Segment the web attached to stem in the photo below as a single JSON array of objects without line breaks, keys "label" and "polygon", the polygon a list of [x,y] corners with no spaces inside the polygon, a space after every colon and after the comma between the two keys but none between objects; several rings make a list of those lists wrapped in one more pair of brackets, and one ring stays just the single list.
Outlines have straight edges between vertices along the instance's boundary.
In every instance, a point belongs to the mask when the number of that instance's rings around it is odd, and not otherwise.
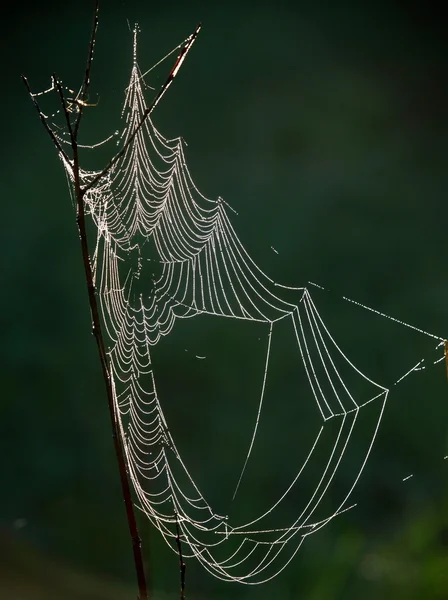
[{"label": "web attached to stem", "polygon": [[[140,508],[176,553],[177,528],[181,531],[184,557],[195,557],[217,578],[251,584],[266,582],[284,569],[300,549],[305,539],[351,508],[350,498],[367,462],[383,416],[390,389],[370,377],[340,347],[322,317],[315,300],[316,284],[301,288],[282,286],[266,275],[251,258],[231,225],[229,206],[220,198],[211,201],[198,190],[187,167],[182,138],[166,139],[148,117],[123,156],[106,174],[98,179],[99,171],[81,171],[83,187],[93,183],[84,196],[86,209],[96,227],[97,237],[92,263],[107,338],[115,402],[130,476]],[[289,403],[307,403],[318,423],[310,444],[296,464],[289,482],[257,513],[236,522],[226,514],[218,514],[198,486],[178,450],[162,406],[171,399],[159,397],[151,355],[153,348],[183,320],[204,316],[258,324],[265,350],[259,374],[259,394],[252,428],[240,466],[228,513],[233,511],[249,469],[263,419],[274,344],[280,332],[287,332],[294,346],[295,369],[305,384],[307,396],[291,396]],[[147,110],[135,49],[133,66],[123,108],[120,141],[125,146]],[[351,478],[343,487],[334,485],[359,425],[363,423],[364,449],[351,466]],[[299,498],[296,514],[286,522],[282,510],[287,497]],[[423,366],[420,361],[397,380],[396,384]],[[418,329],[418,333],[435,338],[439,348],[445,340]],[[301,488],[303,476],[314,482],[310,489]],[[369,429],[363,420],[364,411],[369,411]],[[71,178],[72,166],[62,157]],[[389,317],[375,311],[380,318]]]}]

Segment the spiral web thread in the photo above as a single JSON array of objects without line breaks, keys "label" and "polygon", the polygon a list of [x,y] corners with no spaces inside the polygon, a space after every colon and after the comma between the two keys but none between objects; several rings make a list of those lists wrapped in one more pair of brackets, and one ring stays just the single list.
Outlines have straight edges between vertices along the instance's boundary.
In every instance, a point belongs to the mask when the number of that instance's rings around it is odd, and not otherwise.
[{"label": "spiral web thread", "polygon": [[[166,139],[148,118],[121,159],[84,194],[86,209],[96,227],[97,237],[92,263],[107,338],[115,402],[129,473],[140,509],[163,536],[170,547],[177,553],[176,534],[180,528],[184,557],[196,557],[208,572],[220,579],[252,584],[267,582],[287,566],[308,536],[327,525],[334,517],[351,508],[349,500],[369,457],[390,391],[361,372],[337,344],[319,313],[311,292],[316,283],[299,289],[280,285],[267,276],[249,256],[229,220],[229,206],[220,198],[211,201],[198,190],[188,170],[182,138]],[[289,326],[298,349],[298,369],[307,383],[308,393],[321,420],[316,436],[290,483],[279,494],[277,500],[245,522],[231,522],[227,515],[217,514],[200,491],[176,447],[161,405],[168,399],[159,399],[150,353],[163,336],[168,336],[179,320],[204,315],[261,323],[265,328],[265,364],[260,376],[260,393],[254,426],[232,500],[235,504],[254,447],[262,413],[267,378],[269,373],[272,341],[280,324]],[[364,455],[360,456],[349,485],[326,515],[320,512],[328,493],[335,494],[332,486],[363,411],[368,406],[375,409]],[[143,79],[137,63],[135,35],[133,66],[122,113],[124,123],[119,143],[125,144],[147,109],[142,87]],[[314,470],[318,464],[321,469],[310,492],[294,519],[284,526],[281,516],[283,501],[298,486],[304,471]],[[316,459],[328,429],[331,441],[325,459]],[[82,171],[82,185],[89,185],[101,171]],[[398,323],[437,340],[439,349],[445,340],[393,318]],[[422,368],[421,360],[394,383]],[[63,159],[70,180],[73,168]],[[384,314],[354,302],[386,319]]]}]

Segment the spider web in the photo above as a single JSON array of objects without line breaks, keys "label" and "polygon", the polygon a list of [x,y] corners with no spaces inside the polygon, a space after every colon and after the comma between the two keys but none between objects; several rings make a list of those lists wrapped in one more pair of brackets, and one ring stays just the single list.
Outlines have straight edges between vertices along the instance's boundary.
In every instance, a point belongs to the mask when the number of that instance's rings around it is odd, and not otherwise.
[{"label": "spider web", "polygon": [[[221,197],[214,200],[205,197],[195,185],[186,163],[183,138],[166,139],[148,117],[123,156],[99,181],[99,171],[82,171],[82,186],[97,181],[84,195],[86,210],[96,227],[97,237],[92,263],[106,333],[115,401],[129,473],[141,511],[161,533],[170,547],[177,553],[176,534],[180,530],[184,557],[195,557],[214,577],[249,584],[266,582],[283,570],[298,552],[306,538],[326,526],[335,517],[351,508],[351,497],[371,453],[391,388],[424,365],[422,360],[402,373],[390,386],[382,385],[360,369],[338,344],[317,307],[315,296],[320,293],[315,283],[299,288],[280,285],[266,275],[250,257],[230,221],[231,209]],[[162,405],[171,399],[159,396],[152,356],[155,347],[184,321],[204,317],[229,321],[242,327],[244,322],[254,322],[264,348],[257,378],[258,390],[253,425],[239,466],[228,512],[219,514],[201,490],[178,449]],[[276,346],[289,335],[289,359],[302,385],[301,391],[287,400],[314,412],[316,426],[302,455],[298,452],[291,478],[272,496],[258,502],[253,515],[236,509],[257,446],[267,403],[272,401],[271,367]],[[120,143],[125,145],[147,110],[141,73],[136,60],[136,37],[134,37],[134,61],[123,107]],[[362,451],[350,454],[350,480],[337,485],[339,473],[345,463],[360,426],[363,439]],[[438,350],[445,340],[393,318],[394,323],[437,341]],[[382,319],[392,318],[356,302]],[[72,167],[63,159],[70,179]]]}]

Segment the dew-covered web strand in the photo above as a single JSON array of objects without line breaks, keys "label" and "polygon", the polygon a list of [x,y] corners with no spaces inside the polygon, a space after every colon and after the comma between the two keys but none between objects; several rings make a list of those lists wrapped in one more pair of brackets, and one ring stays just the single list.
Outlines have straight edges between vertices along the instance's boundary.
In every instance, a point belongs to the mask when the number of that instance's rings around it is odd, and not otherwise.
[{"label": "dew-covered web strand", "polygon": [[[389,389],[362,372],[336,341],[320,313],[312,293],[314,284],[299,288],[280,284],[264,273],[248,253],[230,221],[230,206],[220,198],[210,199],[201,193],[189,172],[182,138],[167,139],[156,128],[150,115],[181,66],[191,36],[174,50],[182,49],[163,90],[149,106],[145,100],[142,84],[151,70],[141,71],[137,61],[137,27],[134,32],[134,52],[130,81],[125,91],[121,128],[104,142],[119,139],[119,151],[103,171],[81,171],[86,209],[96,227],[97,237],[92,264],[108,345],[115,402],[129,473],[139,507],[177,554],[176,535],[181,531],[184,557],[196,557],[209,572],[220,579],[248,584],[267,582],[284,569],[303,545],[306,538],[352,507],[349,501],[369,458],[387,402]],[[168,399],[159,397],[150,353],[163,337],[169,336],[179,320],[201,315],[230,319],[237,324],[247,320],[266,327],[266,348],[258,379],[258,401],[245,455],[236,473],[236,486],[229,503],[229,514],[238,502],[241,488],[254,454],[266,401],[266,389],[271,367],[272,344],[280,326],[290,330],[295,349],[296,367],[306,385],[307,395],[293,399],[297,402],[308,402],[320,422],[309,448],[304,448],[302,459],[296,463],[292,477],[263,508],[239,522],[215,511],[199,488],[177,448],[162,407]],[[325,516],[320,513],[347,453],[365,406],[377,406],[364,453],[359,457],[347,491],[331,503],[334,508]],[[295,517],[286,525],[280,517],[282,507],[310,469],[317,478]],[[345,297],[351,304],[439,341],[446,353],[446,340]],[[421,367],[421,360],[397,380],[392,388]],[[65,154],[61,156],[71,183],[72,167]],[[358,383],[364,384],[364,396],[357,396]],[[160,267],[159,275],[152,274],[152,264]],[[65,139],[57,134],[61,148]],[[54,86],[41,94],[54,92]],[[281,526],[271,524],[278,518]]]},{"label": "dew-covered web strand", "polygon": [[255,424],[249,448],[235,489],[232,497],[232,501],[234,501],[236,497],[237,493],[245,472],[253,447],[255,440],[261,415],[263,400],[265,391],[271,345],[272,329],[272,323],[271,323],[268,335],[268,343],[266,355],[265,367],[263,375],[262,389],[259,402]]}]

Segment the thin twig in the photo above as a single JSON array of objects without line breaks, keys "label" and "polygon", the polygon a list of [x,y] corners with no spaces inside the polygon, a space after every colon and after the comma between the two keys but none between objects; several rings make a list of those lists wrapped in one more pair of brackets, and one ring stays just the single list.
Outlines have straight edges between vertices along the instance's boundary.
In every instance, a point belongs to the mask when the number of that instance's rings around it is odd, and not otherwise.
[{"label": "thin twig", "polygon": [[181,542],[181,535],[178,516],[177,510],[175,514],[176,520],[176,543],[178,551],[180,567],[180,580],[181,584],[180,589],[180,600],[185,600],[185,583],[186,565],[183,559],[182,547]]},{"label": "thin twig", "polygon": [[87,59],[85,74],[81,95],[81,101],[78,105],[78,115],[75,123],[74,132],[75,136],[77,135],[85,104],[87,100],[89,85],[90,87],[90,76],[95,44],[99,21],[99,0],[96,0],[95,5],[93,23]]},{"label": "thin twig", "polygon": [[49,135],[53,142],[58,152],[63,156],[67,163],[68,164],[72,164],[67,154],[62,147],[59,141],[50,127],[44,114],[41,110],[38,102],[30,87],[29,83],[27,78],[22,74],[21,76],[24,83],[26,87],[30,97],[38,113],[40,119],[45,129]]}]

